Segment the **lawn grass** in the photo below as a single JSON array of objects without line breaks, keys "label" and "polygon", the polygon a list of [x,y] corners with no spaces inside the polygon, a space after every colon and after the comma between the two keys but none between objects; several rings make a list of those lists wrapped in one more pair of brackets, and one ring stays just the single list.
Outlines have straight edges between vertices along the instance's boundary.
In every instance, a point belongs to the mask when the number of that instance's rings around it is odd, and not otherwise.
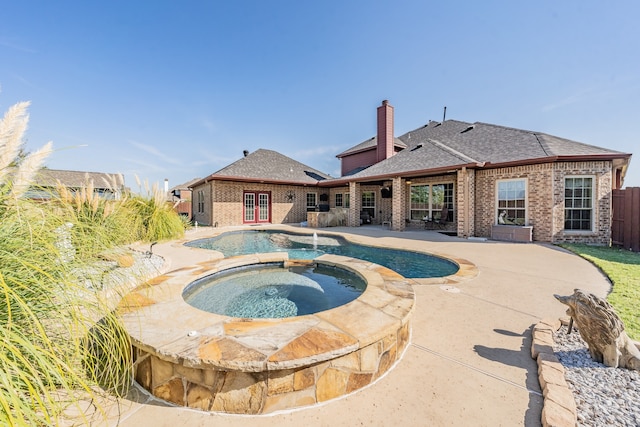
[{"label": "lawn grass", "polygon": [[640,254],[617,248],[593,246],[576,244],[563,244],[561,246],[588,260],[598,267],[606,274],[613,284],[612,290],[606,299],[615,309],[617,313],[623,321],[628,335],[635,340],[640,340]]}]

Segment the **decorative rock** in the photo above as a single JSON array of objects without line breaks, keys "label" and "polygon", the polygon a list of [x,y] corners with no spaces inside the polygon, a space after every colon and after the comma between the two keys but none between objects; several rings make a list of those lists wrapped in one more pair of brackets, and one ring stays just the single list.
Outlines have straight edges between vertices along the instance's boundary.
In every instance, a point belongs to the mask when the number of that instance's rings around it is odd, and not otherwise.
[{"label": "decorative rock", "polygon": [[573,394],[568,387],[563,377],[561,381],[565,384],[559,384],[547,383],[544,389],[544,398],[554,402],[566,409],[570,411],[574,416],[576,413],[576,406]]},{"label": "decorative rock", "polygon": [[543,389],[545,388],[547,384],[556,385],[561,386],[566,388],[567,386],[564,375],[564,371],[560,371],[555,369],[548,368],[546,369],[540,369],[538,376],[540,384]]},{"label": "decorative rock", "polygon": [[598,427],[602,425],[610,425],[634,427],[640,425],[640,386],[640,371],[608,367],[593,360],[587,349],[587,345],[577,333],[567,334],[565,326],[554,334],[554,347],[555,353],[565,370],[565,377],[576,404],[578,421],[580,426],[589,427]]},{"label": "decorative rock", "polygon": [[542,412],[542,424],[544,427],[573,426],[576,424],[576,418],[570,411],[563,407],[552,401],[547,402],[546,399]]},{"label": "decorative rock", "polygon": [[192,384],[188,386],[187,395],[187,406],[193,408],[204,410],[208,410],[211,408],[214,398],[214,393],[207,388],[196,384]]},{"label": "decorative rock", "polygon": [[294,389],[294,372],[291,370],[281,370],[283,371],[268,372],[268,385],[269,383],[268,392],[268,396],[292,392]]},{"label": "decorative rock", "polygon": [[262,403],[264,399],[262,397],[266,389],[266,385],[262,373],[256,373],[252,374],[240,372],[228,372],[222,389],[216,395],[211,410],[242,414],[256,414],[260,412]]},{"label": "decorative rock", "polygon": [[310,387],[315,384],[315,374],[313,368],[305,368],[295,372],[294,377],[294,390],[296,391],[305,389]]},{"label": "decorative rock", "polygon": [[575,288],[573,296],[554,296],[562,303],[569,306],[567,313],[575,322],[580,334],[587,344],[592,358],[596,361],[612,367],[619,367],[640,370],[640,352],[624,330],[624,325],[611,305],[606,301],[592,294],[584,292]]},{"label": "decorative rock", "polygon": [[320,377],[316,385],[316,391],[317,401],[321,402],[329,400],[333,398],[341,396],[345,394],[349,377],[345,372],[332,368],[327,368]]},{"label": "decorative rock", "polygon": [[174,379],[157,387],[153,390],[153,394],[158,397],[164,400],[180,405],[185,406],[184,397],[184,387],[182,379],[174,378]]}]

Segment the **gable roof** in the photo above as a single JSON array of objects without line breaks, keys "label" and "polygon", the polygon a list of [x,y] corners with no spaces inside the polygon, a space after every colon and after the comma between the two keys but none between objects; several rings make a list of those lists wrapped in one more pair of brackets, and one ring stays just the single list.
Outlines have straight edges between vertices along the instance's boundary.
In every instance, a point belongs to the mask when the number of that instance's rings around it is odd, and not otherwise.
[{"label": "gable roof", "polygon": [[[124,188],[124,177],[120,174],[114,174],[95,172],[76,171],[48,169],[39,170],[34,177],[33,185],[41,187],[56,187],[58,180],[64,187],[75,188],[84,188],[88,181],[93,181],[94,188],[99,189],[110,189],[114,190]],[[112,188],[115,184],[116,188]]]},{"label": "gable roof", "polygon": [[202,179],[198,177],[181,184],[175,186],[170,188],[168,192],[170,193],[175,190],[190,190],[191,186]]},{"label": "gable roof", "polygon": [[[357,154],[355,153],[362,152],[372,150],[377,148],[377,136],[375,136],[363,142],[344,151],[336,156],[338,158],[344,157],[348,155]],[[394,137],[394,148],[398,148],[403,149],[407,147],[407,146],[401,139]]]},{"label": "gable roof", "polygon": [[[478,122],[470,123],[453,120],[441,122],[433,122],[402,135],[398,138],[405,143],[407,148],[386,159],[350,176],[348,180],[356,180],[362,178],[385,177],[413,173],[440,173],[444,171],[464,167],[496,167],[500,165],[524,164],[568,160],[628,158],[630,154],[615,151],[541,133]],[[344,152],[348,153],[360,146],[360,144]]]},{"label": "gable roof", "polygon": [[275,151],[263,149],[259,149],[212,174],[206,178],[200,180],[192,184],[191,187],[199,185],[206,181],[215,179],[220,180],[233,180],[249,182],[282,183],[314,185],[321,181],[326,180],[331,178],[331,176],[317,170],[292,159]]}]

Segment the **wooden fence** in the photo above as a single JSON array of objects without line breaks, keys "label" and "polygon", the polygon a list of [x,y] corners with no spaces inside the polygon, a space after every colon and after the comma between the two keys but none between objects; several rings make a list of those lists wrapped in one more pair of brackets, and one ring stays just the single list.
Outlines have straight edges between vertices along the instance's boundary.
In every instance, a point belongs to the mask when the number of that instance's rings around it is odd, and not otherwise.
[{"label": "wooden fence", "polygon": [[613,199],[612,244],[636,252],[640,252],[640,187],[632,187],[619,190],[613,190]]}]

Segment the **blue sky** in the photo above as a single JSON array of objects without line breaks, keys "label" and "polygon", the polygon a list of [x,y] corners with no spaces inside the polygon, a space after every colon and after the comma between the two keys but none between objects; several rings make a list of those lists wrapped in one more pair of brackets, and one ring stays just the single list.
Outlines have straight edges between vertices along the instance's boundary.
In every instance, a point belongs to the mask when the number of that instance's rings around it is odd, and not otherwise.
[{"label": "blue sky", "polygon": [[21,100],[32,101],[27,147],[30,152],[52,140],[56,151],[47,161],[49,168],[124,173],[127,185],[138,190],[134,177],[160,183],[167,177],[171,186],[210,174],[242,157],[242,150],[272,149],[332,175],[339,176],[338,153],[375,135],[375,108],[386,98],[395,108],[395,132],[399,135],[441,118],[447,105],[447,118],[471,122],[478,121],[541,132],[634,154],[625,186],[640,186],[640,153],[636,153],[640,112],[640,3],[635,0],[606,2],[586,0],[540,1],[314,1],[58,1],[0,1],[0,112]]}]

